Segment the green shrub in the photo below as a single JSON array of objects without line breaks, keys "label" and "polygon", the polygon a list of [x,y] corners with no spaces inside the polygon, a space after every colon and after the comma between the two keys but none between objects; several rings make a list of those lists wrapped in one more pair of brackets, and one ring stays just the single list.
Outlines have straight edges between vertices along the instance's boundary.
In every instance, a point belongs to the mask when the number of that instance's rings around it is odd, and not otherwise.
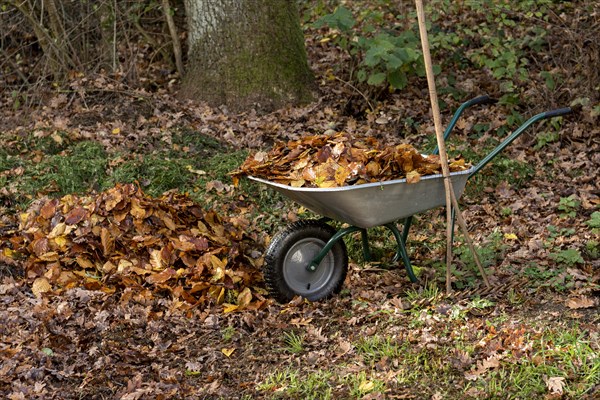
[{"label": "green shrub", "polygon": [[[364,28],[359,27],[351,11],[343,6],[338,6],[334,12],[318,19],[312,26],[319,28],[325,26],[340,32],[334,39],[334,43],[350,55],[352,62],[350,69],[350,80],[354,83],[365,83],[371,86],[386,87],[393,89],[402,89],[406,87],[410,76],[425,76],[425,70],[419,37],[411,30],[398,33],[387,31],[376,27],[370,23],[378,19],[379,14],[373,11],[366,13]],[[434,67],[439,73],[439,66]]]}]

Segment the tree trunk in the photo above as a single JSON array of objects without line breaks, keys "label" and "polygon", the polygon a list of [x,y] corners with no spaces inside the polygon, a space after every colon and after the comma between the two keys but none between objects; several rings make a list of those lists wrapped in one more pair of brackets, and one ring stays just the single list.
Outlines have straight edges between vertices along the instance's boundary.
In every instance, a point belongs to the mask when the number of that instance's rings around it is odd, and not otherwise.
[{"label": "tree trunk", "polygon": [[312,73],[308,67],[303,35],[300,25],[296,0],[185,0],[188,23],[189,58],[185,76],[182,83],[182,95],[214,105],[225,105],[234,110],[241,110],[253,107],[267,111],[281,107],[286,104],[305,102],[311,100]]}]

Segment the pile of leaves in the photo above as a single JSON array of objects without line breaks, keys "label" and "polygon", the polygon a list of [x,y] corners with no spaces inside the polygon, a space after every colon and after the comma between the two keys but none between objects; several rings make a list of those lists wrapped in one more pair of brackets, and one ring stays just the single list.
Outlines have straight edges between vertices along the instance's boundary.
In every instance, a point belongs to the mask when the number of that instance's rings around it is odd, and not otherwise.
[{"label": "pile of leaves", "polygon": [[157,200],[147,196],[134,184],[120,185],[94,196],[81,196],[68,195],[58,199],[43,199],[33,204],[20,218],[19,228],[10,238],[2,252],[3,261],[20,261],[36,295],[52,291],[58,293],[76,286],[112,293],[119,288],[130,288],[129,292],[149,298],[158,293],[170,295],[181,303],[196,306],[206,304],[224,304],[231,310],[261,307],[264,302],[260,288],[253,287],[260,281],[261,251],[257,234],[251,232],[249,220],[240,215],[233,217],[221,217],[213,210],[207,211],[184,195],[169,191]]},{"label": "pile of leaves", "polygon": [[[441,173],[441,163],[438,155],[422,155],[411,144],[401,144],[394,146],[385,146],[372,137],[360,138],[352,138],[349,134],[341,132],[334,135],[323,135],[307,136],[300,139],[277,143],[268,153],[260,151],[248,157],[237,171],[232,172],[236,184],[240,176],[248,175],[295,187],[308,187],[329,188],[406,178],[408,183],[418,183],[421,176]],[[469,166],[461,156],[449,161],[450,172],[466,170]]]}]

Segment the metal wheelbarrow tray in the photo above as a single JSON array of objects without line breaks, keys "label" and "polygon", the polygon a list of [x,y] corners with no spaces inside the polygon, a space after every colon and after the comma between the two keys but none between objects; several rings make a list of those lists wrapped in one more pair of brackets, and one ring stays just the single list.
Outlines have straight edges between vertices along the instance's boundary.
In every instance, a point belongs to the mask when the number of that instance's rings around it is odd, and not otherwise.
[{"label": "metal wheelbarrow tray", "polygon": [[[418,183],[407,183],[405,179],[331,188],[297,188],[255,177],[248,177],[270,187],[325,218],[317,220],[304,220],[293,223],[274,236],[266,252],[264,275],[270,294],[280,302],[286,302],[298,295],[313,301],[324,299],[340,291],[346,276],[348,264],[347,252],[343,237],[354,232],[361,232],[364,259],[370,260],[367,229],[378,226],[384,226],[392,232],[397,244],[397,251],[391,263],[401,260],[412,283],[418,281],[413,271],[406,249],[406,243],[413,215],[436,207],[445,206],[445,189],[442,174],[423,176]],[[477,164],[467,170],[451,173],[450,177],[457,200],[463,194],[467,181],[534,123],[543,119],[560,116],[572,112],[569,107],[540,113],[532,117],[511,134]],[[481,96],[464,103],[458,108],[444,133],[444,141],[449,136],[458,119],[465,109],[474,105],[496,102],[487,96]],[[326,223],[329,218],[350,225],[337,230]],[[403,222],[402,233],[397,227],[399,221]],[[437,147],[432,154],[439,152]]]},{"label": "metal wheelbarrow tray", "polygon": [[[293,187],[254,177],[249,178],[269,186],[291,199],[320,215],[361,228],[371,228],[409,217],[420,212],[445,205],[445,191],[442,174],[421,176],[419,183],[407,183],[405,179],[392,180],[358,185],[329,188],[315,188]],[[457,200],[462,194],[468,179],[474,168],[467,170],[451,173],[451,179]]]}]

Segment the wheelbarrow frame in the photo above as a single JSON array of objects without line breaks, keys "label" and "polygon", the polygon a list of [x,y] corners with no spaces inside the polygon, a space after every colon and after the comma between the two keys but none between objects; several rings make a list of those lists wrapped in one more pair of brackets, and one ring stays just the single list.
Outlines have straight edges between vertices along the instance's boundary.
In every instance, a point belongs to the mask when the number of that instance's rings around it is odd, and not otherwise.
[{"label": "wheelbarrow frame", "polygon": [[[357,232],[361,233],[363,256],[366,261],[371,261],[370,247],[368,241],[367,229],[376,226],[383,226],[391,231],[396,241],[396,253],[390,262],[395,263],[402,260],[408,276],[412,282],[419,282],[413,270],[406,248],[406,243],[414,213],[404,218],[400,217],[393,221],[371,226],[369,222],[359,222],[360,226],[352,225],[342,228],[335,232],[318,253],[306,266],[307,271],[315,273],[326,256],[344,236]],[[571,108],[561,108],[537,114],[530,118],[507,137],[495,148],[473,167],[466,171],[460,172],[458,178],[456,172],[450,175],[451,180],[458,179],[458,188],[454,189],[458,199],[468,180],[476,174],[533,124],[541,120],[560,116],[571,112]],[[448,139],[458,120],[466,109],[476,105],[493,103],[497,102],[486,95],[475,98],[463,103],[455,112],[449,124],[444,132],[444,140]],[[303,197],[297,198],[296,193],[291,192],[292,189],[285,186],[253,177],[249,178],[275,188],[285,196],[290,197],[301,204],[303,203]],[[335,219],[348,224],[343,218],[324,217],[317,221],[325,222]],[[402,232],[398,229],[397,224],[401,219],[403,223]],[[319,193],[319,189],[311,189],[310,193]],[[452,221],[452,233],[454,230],[454,209]],[[437,206],[422,209],[416,213],[437,207]],[[431,154],[438,154],[437,146]],[[317,213],[324,208],[317,206]],[[311,210],[311,206],[305,203],[304,205]],[[322,215],[328,214],[326,208]],[[420,182],[408,185],[420,185]],[[382,185],[388,182],[381,182]],[[426,176],[422,179],[430,178]]]}]

